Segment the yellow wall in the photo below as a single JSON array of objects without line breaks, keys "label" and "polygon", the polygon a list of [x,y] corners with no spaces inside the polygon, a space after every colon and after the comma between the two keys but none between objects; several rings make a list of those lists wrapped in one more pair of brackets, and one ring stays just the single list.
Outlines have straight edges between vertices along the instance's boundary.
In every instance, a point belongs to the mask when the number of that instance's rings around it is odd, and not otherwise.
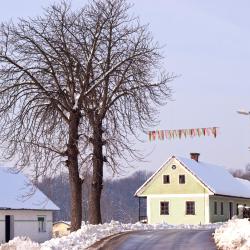
[{"label": "yellow wall", "polygon": [[[250,200],[244,199],[219,196],[215,195],[206,187],[182,165],[175,158],[171,158],[151,180],[150,182],[137,192],[137,195],[147,197],[147,211],[148,223],[152,224],[166,222],[170,224],[204,224],[220,221],[225,221],[229,219],[229,201],[233,202],[233,214],[236,215],[236,204],[245,204],[250,207]],[[169,201],[169,215],[160,215],[160,201]],[[186,201],[195,201],[195,215],[186,215]],[[170,175],[170,184],[163,184],[163,175]],[[179,175],[185,175],[185,184],[179,184]],[[224,214],[220,216],[220,203],[224,202]],[[214,201],[217,201],[217,215],[214,215]],[[171,168],[175,164],[176,169]]]},{"label": "yellow wall", "polygon": [[[191,175],[189,171],[179,163],[176,159],[172,158],[162,169],[159,173],[157,173],[153,180],[140,192],[138,196],[145,196],[155,194],[186,194],[205,193],[203,192],[208,193],[207,189],[203,187],[197,179],[192,175]],[[166,174],[170,175],[170,184],[163,184],[163,175]],[[185,175],[186,183],[184,184],[179,184],[179,175],[181,175],[183,174]],[[172,165],[176,165],[176,169],[172,169]]]},{"label": "yellow wall", "polygon": [[[205,224],[209,222],[209,199],[208,195],[204,194],[200,194],[192,196],[188,195],[174,197],[161,195],[162,196],[153,195],[147,197],[147,209],[148,223],[153,224],[165,222],[169,224]],[[186,215],[186,201],[195,201],[195,215]],[[160,215],[160,202],[167,201],[169,202],[169,215]]]},{"label": "yellow wall", "polygon": [[[191,173],[174,158],[166,163],[164,167],[160,170],[141,192],[139,192],[139,196],[147,196],[147,209],[148,223],[153,224],[157,223],[166,222],[170,224],[200,224],[209,223],[209,200],[208,196],[209,192]],[[196,212],[195,215],[186,215],[186,201],[195,201],[195,208]],[[160,201],[169,201],[169,215],[160,215]],[[170,175],[170,184],[163,184],[163,175]],[[179,184],[179,175],[185,175],[185,184]],[[174,170],[172,167],[174,164],[176,167]]]},{"label": "yellow wall", "polygon": [[[229,202],[232,202],[233,204],[233,215],[237,215],[237,204],[250,206],[250,201],[249,199],[245,199],[230,197],[219,196],[215,195],[216,196],[210,196],[210,222],[213,223],[213,222],[226,221],[229,219]],[[217,203],[217,214],[218,215],[214,214],[214,204],[215,200]],[[223,215],[221,215],[221,202],[223,202],[224,211]]]}]

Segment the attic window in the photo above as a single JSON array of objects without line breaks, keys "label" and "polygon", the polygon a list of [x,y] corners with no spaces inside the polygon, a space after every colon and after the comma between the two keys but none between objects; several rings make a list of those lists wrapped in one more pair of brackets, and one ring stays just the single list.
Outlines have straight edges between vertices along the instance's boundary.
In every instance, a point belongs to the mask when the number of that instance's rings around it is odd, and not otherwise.
[{"label": "attic window", "polygon": [[179,184],[185,184],[185,175],[179,175]]},{"label": "attic window", "polygon": [[170,182],[170,176],[168,175],[163,175],[163,184],[169,184]]}]

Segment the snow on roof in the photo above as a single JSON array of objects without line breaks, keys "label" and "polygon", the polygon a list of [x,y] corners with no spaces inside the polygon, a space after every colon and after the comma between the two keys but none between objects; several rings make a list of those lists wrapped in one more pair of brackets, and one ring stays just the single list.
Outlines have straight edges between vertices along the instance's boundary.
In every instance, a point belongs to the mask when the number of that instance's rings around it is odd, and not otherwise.
[{"label": "snow on roof", "polygon": [[250,192],[250,181],[248,181],[248,180],[235,177],[235,179],[236,179],[244,185],[246,190],[248,190],[249,194]]},{"label": "snow on roof", "polygon": [[181,157],[172,156],[136,191],[135,196],[142,190],[142,188],[149,184],[152,180],[167,163],[173,158],[174,158],[178,161],[188,170],[200,181],[212,192],[218,195],[224,195],[237,197],[250,198],[250,182],[242,179],[233,177],[226,169],[220,166],[201,162],[198,162],[194,160]]},{"label": "snow on roof", "polygon": [[44,194],[37,188],[32,185],[28,178],[21,173],[14,174],[10,172],[7,168],[0,167],[0,209],[23,209],[46,210],[59,210],[59,208]]},{"label": "snow on roof", "polygon": [[176,157],[180,162],[202,182],[214,193],[218,195],[225,195],[239,197],[250,198],[250,182],[248,181],[233,177],[226,169],[220,166],[216,165],[209,164],[201,162],[197,162],[194,160],[181,157]]},{"label": "snow on roof", "polygon": [[60,220],[62,221],[57,221],[53,223],[53,225],[60,224],[60,223],[65,224],[69,226],[71,225],[71,222],[69,221],[64,221]]},{"label": "snow on roof", "polygon": [[[69,226],[71,225],[71,221],[57,221],[52,224],[55,225],[61,223],[65,224]],[[86,222],[84,221],[82,221],[81,226],[87,225],[86,224]]]}]

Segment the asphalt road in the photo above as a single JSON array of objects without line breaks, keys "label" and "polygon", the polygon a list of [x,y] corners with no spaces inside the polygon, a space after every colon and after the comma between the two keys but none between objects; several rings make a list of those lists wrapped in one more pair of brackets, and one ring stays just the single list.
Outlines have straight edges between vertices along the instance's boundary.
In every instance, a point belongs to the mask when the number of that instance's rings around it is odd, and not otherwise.
[{"label": "asphalt road", "polygon": [[217,250],[212,237],[213,230],[197,230],[183,229],[179,230],[173,229],[168,230],[146,231],[131,232],[122,234],[117,236],[108,238],[96,244],[90,248],[91,250],[95,249],[102,250]]}]

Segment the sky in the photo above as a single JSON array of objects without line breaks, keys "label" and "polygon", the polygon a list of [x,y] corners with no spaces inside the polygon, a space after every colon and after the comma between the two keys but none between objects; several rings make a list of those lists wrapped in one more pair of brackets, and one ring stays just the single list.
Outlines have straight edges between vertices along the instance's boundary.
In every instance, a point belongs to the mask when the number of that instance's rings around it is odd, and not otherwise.
[{"label": "sky", "polygon": [[[152,129],[174,129],[219,126],[219,133],[216,139],[212,137],[199,137],[184,139],[176,139],[169,141],[161,141],[149,142],[146,134],[140,134],[144,141],[143,143],[137,143],[137,147],[145,152],[145,161],[133,163],[135,168],[126,170],[123,175],[129,174],[135,170],[142,169],[149,171],[154,171],[158,168],[172,155],[188,157],[190,152],[199,152],[201,161],[207,162],[224,166],[229,169],[244,169],[250,161],[250,152],[248,148],[250,144],[250,116],[244,116],[236,113],[238,109],[250,110],[250,85],[249,81],[250,51],[250,18],[249,14],[250,4],[248,0],[235,1],[231,0],[212,1],[189,0],[130,0],[133,5],[132,11],[135,15],[140,17],[141,23],[147,24],[154,37],[163,47],[162,52],[165,58],[163,67],[169,72],[179,76],[171,84],[173,91],[172,100],[165,106],[160,108],[158,117],[160,121],[157,127]],[[0,21],[8,21],[11,17],[15,22],[20,17],[36,16],[42,13],[42,9],[55,1],[45,0],[11,0],[5,1],[1,0]],[[79,7],[86,3],[86,0],[71,0],[73,6]]]}]

